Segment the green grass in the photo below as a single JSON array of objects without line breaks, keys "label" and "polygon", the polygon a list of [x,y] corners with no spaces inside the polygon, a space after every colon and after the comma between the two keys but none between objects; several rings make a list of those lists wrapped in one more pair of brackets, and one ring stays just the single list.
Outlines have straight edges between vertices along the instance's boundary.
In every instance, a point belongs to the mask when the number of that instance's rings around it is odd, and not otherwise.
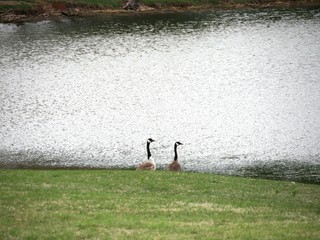
[{"label": "green grass", "polygon": [[[30,3],[20,2],[22,3],[13,4],[15,5],[7,4],[9,5],[3,4],[4,5],[0,4],[0,11],[16,10],[20,10],[25,11],[30,10],[35,8],[35,3]],[[0,2],[1,3],[1,0]]]},{"label": "green grass", "polygon": [[142,3],[147,4],[151,4],[168,5],[191,4],[195,5],[202,4],[217,4],[220,2],[225,2],[222,0],[140,0]]},{"label": "green grass", "polygon": [[[119,0],[75,0],[71,2],[77,5],[92,6],[107,7],[116,8],[120,8],[124,5],[125,1]],[[65,0],[60,1],[63,2],[69,2],[71,1]]]},{"label": "green grass", "polygon": [[320,233],[320,186],[316,185],[278,181],[219,176],[210,174],[192,173],[172,173],[164,171],[144,172],[125,170],[0,170],[0,239],[163,239],[302,239],[319,239]]}]

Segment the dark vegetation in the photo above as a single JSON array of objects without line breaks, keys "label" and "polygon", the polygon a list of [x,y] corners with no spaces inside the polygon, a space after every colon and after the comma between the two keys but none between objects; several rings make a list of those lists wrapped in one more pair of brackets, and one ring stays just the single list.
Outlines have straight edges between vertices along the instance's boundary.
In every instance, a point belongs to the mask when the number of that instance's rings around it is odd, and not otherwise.
[{"label": "dark vegetation", "polygon": [[320,6],[320,0],[279,0],[281,1],[273,0],[39,0],[20,0],[6,1],[0,0],[0,22],[38,21],[47,18],[53,18],[65,15],[68,16],[83,16],[101,14],[124,14],[142,12],[173,11],[186,11],[205,10],[215,8],[219,9],[240,8],[255,8],[278,7],[303,6]]}]

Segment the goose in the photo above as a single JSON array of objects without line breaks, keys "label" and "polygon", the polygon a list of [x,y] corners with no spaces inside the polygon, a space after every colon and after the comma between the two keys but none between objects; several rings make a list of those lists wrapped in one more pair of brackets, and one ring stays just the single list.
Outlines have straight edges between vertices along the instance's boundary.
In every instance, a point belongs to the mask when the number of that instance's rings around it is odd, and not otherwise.
[{"label": "goose", "polygon": [[156,164],[154,160],[151,156],[150,147],[150,143],[156,141],[151,138],[150,137],[147,141],[147,160],[139,165],[136,170],[156,170]]},{"label": "goose", "polygon": [[174,145],[174,154],[175,152],[174,160],[170,163],[168,167],[168,171],[174,171],[181,172],[181,166],[179,162],[178,161],[177,146],[180,145],[184,145],[180,142],[176,142]]}]

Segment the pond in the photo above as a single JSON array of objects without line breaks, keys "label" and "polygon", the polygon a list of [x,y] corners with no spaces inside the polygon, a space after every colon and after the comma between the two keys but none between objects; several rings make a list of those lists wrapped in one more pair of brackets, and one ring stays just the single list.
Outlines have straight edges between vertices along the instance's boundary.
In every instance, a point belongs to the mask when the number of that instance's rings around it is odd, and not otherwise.
[{"label": "pond", "polygon": [[101,16],[82,18],[68,18],[61,20],[19,24],[0,24],[0,124],[0,168],[132,168],[146,159],[146,141],[150,137],[156,140],[151,146],[151,152],[160,169],[164,169],[173,159],[173,147],[176,140],[185,144],[178,147],[179,159],[185,171],[211,172],[221,174],[315,182],[320,183],[320,9],[268,9],[264,10],[241,10]]}]

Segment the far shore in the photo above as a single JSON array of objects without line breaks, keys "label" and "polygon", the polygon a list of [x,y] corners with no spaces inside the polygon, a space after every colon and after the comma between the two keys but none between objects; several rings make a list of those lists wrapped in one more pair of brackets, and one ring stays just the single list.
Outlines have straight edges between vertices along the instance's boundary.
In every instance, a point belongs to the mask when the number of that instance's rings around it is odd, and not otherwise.
[{"label": "far shore", "polygon": [[[76,5],[70,6],[60,3],[58,7],[54,5],[54,2],[43,5],[34,9],[6,8],[6,10],[0,10],[0,23],[10,23],[33,22],[48,20],[58,20],[67,17],[81,17],[101,15],[132,15],[147,14],[164,13],[177,12],[200,11],[221,10],[244,9],[254,9],[277,8],[290,8],[313,7],[320,7],[320,0],[290,1],[284,0],[286,1],[275,1],[265,2],[258,1],[254,2],[238,3],[227,1],[221,2],[217,4],[196,4],[160,5],[151,5],[141,4],[138,11],[129,11],[122,8],[102,7],[95,7],[87,5],[85,6],[78,6]],[[7,1],[0,2],[0,7],[7,3],[7,4],[11,4],[11,2]]]}]

